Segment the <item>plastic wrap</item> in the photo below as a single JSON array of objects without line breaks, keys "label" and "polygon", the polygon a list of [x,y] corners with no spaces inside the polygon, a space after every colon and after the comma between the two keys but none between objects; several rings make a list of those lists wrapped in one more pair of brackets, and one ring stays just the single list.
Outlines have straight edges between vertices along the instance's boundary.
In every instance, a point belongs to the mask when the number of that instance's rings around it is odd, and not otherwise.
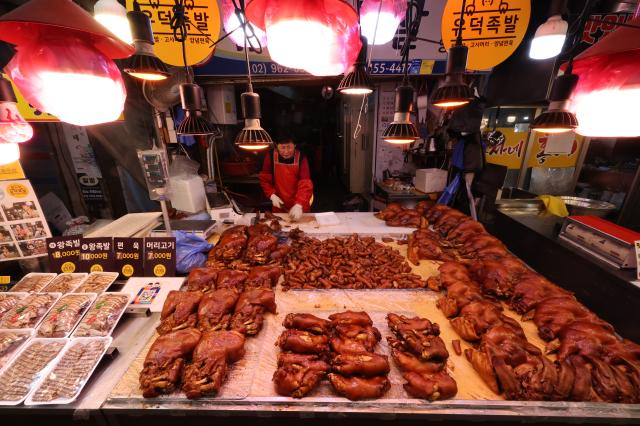
[{"label": "plastic wrap", "polygon": [[68,341],[68,339],[45,339],[35,338],[30,341],[5,370],[0,375],[0,405],[17,405],[21,403],[38,383],[48,372],[48,368],[60,353]]},{"label": "plastic wrap", "polygon": [[50,371],[25,401],[25,405],[68,404],[75,401],[93,373],[112,341],[112,337],[92,337],[74,339],[69,342],[61,355],[54,364]]},{"label": "plastic wrap", "polygon": [[119,274],[116,272],[92,272],[86,279],[79,287],[74,290],[75,293],[95,293],[99,294],[105,292],[118,277]]},{"label": "plastic wrap", "polygon": [[41,292],[43,288],[49,284],[58,274],[52,273],[30,273],[26,275],[17,283],[10,289],[10,292],[25,292],[34,293]]},{"label": "plastic wrap", "polygon": [[123,314],[130,301],[131,297],[130,293],[106,293],[99,296],[83,318],[72,336],[73,338],[80,337],[100,337],[109,336],[113,330]]},{"label": "plastic wrap", "polygon": [[86,293],[78,294],[72,293],[66,295],[59,299],[46,316],[38,327],[37,332],[37,337],[68,337],[71,333],[97,296],[95,293]]},{"label": "plastic wrap", "polygon": [[53,305],[60,297],[61,293],[36,293],[29,296],[22,300],[3,316],[0,322],[0,329],[11,329],[34,328],[37,326]]},{"label": "plastic wrap", "polygon": [[41,291],[46,292],[52,292],[65,294],[73,292],[85,279],[89,275],[86,273],[67,273],[59,275]]},{"label": "plastic wrap", "polygon": [[28,293],[19,293],[0,293],[0,320],[2,320],[3,316],[14,307],[21,300],[28,296]]},{"label": "plastic wrap", "polygon": [[34,329],[20,329],[18,330],[0,330],[0,372],[7,365],[24,345],[34,334]]}]

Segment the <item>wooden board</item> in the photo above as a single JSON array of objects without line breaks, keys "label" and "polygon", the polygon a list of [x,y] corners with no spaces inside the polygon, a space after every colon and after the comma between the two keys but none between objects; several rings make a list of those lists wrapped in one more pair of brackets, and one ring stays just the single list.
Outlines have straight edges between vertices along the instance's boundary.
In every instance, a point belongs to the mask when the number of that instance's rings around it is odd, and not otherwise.
[{"label": "wooden board", "polygon": [[[436,306],[436,301],[440,294],[427,289],[415,290],[293,290],[283,292],[279,285],[276,291],[277,315],[267,314],[264,328],[258,336],[248,340],[247,357],[235,365],[219,397],[214,399],[247,399],[285,401],[293,399],[280,397],[275,392],[271,379],[276,367],[276,361],[279,350],[274,344],[282,330],[281,324],[289,312],[306,312],[325,317],[327,312],[337,312],[347,310],[362,310],[370,313],[383,335],[383,342],[375,350],[379,353],[388,353],[386,338],[390,334],[383,319],[386,313],[411,313],[428,319],[439,324],[442,337],[450,354],[448,369],[458,385],[458,393],[454,399],[463,400],[503,400],[501,396],[493,393],[482,380],[465,357],[456,355],[451,341],[459,338],[447,319]],[[138,379],[144,359],[154,336],[130,367],[111,394],[111,398],[142,398],[138,385]],[[520,316],[505,306],[505,313],[521,323],[529,342],[542,349],[544,344],[537,334],[537,329],[532,322],[520,322]],[[402,382],[397,371],[391,375],[394,390],[380,403],[399,401],[414,405],[418,400],[406,399],[401,387]],[[414,272],[426,279],[437,274],[438,262],[422,261],[419,266],[412,266]],[[334,394],[325,387],[312,396],[323,401],[347,401]],[[181,393],[170,396],[148,400],[150,404],[185,398]],[[406,245],[390,244],[406,256]],[[471,347],[467,342],[461,341],[462,350]]]}]

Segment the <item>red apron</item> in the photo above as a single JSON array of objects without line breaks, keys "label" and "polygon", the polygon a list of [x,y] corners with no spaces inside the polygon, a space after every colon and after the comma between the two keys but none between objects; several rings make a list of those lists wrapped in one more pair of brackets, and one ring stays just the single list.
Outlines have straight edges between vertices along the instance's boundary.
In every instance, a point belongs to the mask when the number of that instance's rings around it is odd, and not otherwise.
[{"label": "red apron", "polygon": [[[296,151],[294,157],[294,161],[290,164],[286,164],[279,162],[279,154],[275,150],[273,158],[274,172],[273,177],[275,193],[284,201],[284,207],[279,209],[274,206],[272,210],[275,213],[281,213],[288,212],[295,204],[298,188],[300,161],[300,152]],[[302,206],[305,212],[309,212],[309,205]]]}]

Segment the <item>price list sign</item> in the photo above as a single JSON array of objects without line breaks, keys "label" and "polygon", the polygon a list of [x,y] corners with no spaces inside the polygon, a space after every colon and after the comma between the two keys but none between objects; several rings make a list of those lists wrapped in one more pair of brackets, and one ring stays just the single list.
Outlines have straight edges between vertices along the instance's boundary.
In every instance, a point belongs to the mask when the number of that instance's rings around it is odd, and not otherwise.
[{"label": "price list sign", "polygon": [[48,257],[49,257],[49,268],[50,272],[59,273],[73,273],[79,271],[79,261],[81,245],[81,236],[67,236],[65,237],[58,237],[48,238],[46,241]]},{"label": "price list sign", "polygon": [[144,272],[146,277],[173,277],[176,273],[176,242],[175,238],[169,237],[159,237],[157,238],[145,238]]},{"label": "price list sign", "polygon": [[113,242],[114,248],[114,258],[116,270],[118,272],[124,277],[128,278],[134,276],[144,276],[144,257],[143,253],[144,245],[144,240],[141,238],[114,238]]},{"label": "price list sign", "polygon": [[81,240],[80,255],[80,268],[79,272],[99,272],[114,271],[113,246],[112,238],[106,237],[102,238],[84,238]]}]

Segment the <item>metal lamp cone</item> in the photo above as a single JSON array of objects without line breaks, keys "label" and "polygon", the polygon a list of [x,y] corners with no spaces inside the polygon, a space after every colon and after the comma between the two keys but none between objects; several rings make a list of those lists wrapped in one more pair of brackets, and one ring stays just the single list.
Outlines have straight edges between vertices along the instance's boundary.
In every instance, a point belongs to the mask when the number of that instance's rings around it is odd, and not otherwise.
[{"label": "metal lamp cone", "polygon": [[202,102],[201,104],[202,89],[198,85],[190,83],[180,84],[180,95],[183,108],[185,112],[185,118],[178,127],[177,132],[178,135],[200,136],[205,136],[217,133],[217,128],[208,120],[202,115]]},{"label": "metal lamp cone", "polygon": [[394,120],[385,130],[383,134],[384,141],[392,144],[401,145],[409,144],[415,142],[419,137],[417,129],[410,119],[413,103],[413,88],[410,86],[399,86],[396,90],[395,107]]},{"label": "metal lamp cone", "polygon": [[245,127],[237,134],[234,144],[241,149],[251,151],[257,151],[267,149],[271,147],[273,142],[269,134],[261,126],[260,120],[261,116],[260,103],[260,98],[257,93],[250,91],[241,94],[241,100],[242,114],[245,121]]},{"label": "metal lamp cone", "polygon": [[153,48],[154,40],[150,19],[144,12],[140,11],[139,5],[135,2],[134,10],[127,13],[127,17],[129,21],[134,42],[135,49],[135,54],[126,60],[123,69],[128,74],[136,78],[147,81],[158,81],[167,79],[170,75],[166,65],[156,56]]},{"label": "metal lamp cone", "polygon": [[474,98],[473,91],[464,81],[463,77],[467,62],[468,48],[462,45],[459,46],[454,46],[449,49],[449,54],[447,64],[447,73],[444,85],[438,88],[432,96],[432,105],[444,108],[453,108],[462,106],[470,102]]},{"label": "metal lamp cone", "polygon": [[373,93],[373,85],[367,71],[367,62],[366,58],[367,52],[367,43],[366,38],[361,37],[362,48],[356,61],[350,68],[341,81],[337,89],[339,93],[347,95],[363,95]]},{"label": "metal lamp cone", "polygon": [[549,100],[550,102],[548,110],[535,118],[531,126],[531,130],[547,133],[562,133],[575,130],[578,126],[577,116],[568,110],[569,99],[578,82],[578,76],[570,73],[557,77],[554,82]]}]

